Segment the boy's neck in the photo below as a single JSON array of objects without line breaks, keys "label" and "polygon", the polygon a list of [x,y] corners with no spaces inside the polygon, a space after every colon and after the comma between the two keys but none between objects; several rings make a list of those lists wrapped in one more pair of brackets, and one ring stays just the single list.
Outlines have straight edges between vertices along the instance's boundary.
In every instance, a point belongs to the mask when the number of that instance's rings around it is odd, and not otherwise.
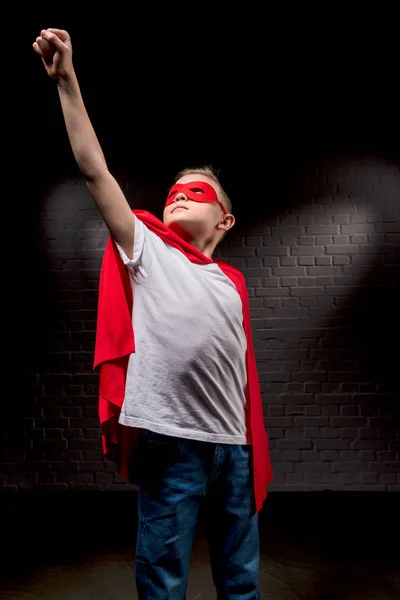
[{"label": "boy's neck", "polygon": [[199,242],[191,237],[188,232],[175,223],[172,229],[173,231],[188,243],[201,252],[208,258],[214,262],[215,262],[212,256],[213,253],[217,244],[215,244],[210,240],[204,240],[203,242]]}]

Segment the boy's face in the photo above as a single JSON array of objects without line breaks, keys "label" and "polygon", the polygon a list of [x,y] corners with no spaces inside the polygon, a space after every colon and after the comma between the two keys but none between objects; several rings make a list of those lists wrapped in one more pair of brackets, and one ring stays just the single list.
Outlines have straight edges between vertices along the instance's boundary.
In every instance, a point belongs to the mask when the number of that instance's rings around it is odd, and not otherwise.
[{"label": "boy's face", "polygon": [[[164,210],[163,216],[164,224],[174,230],[179,234],[182,228],[189,235],[194,238],[201,236],[209,237],[215,233],[216,226],[225,216],[224,210],[218,202],[217,189],[214,182],[204,175],[200,174],[188,174],[178,180],[177,184],[189,184],[192,182],[205,182],[205,186],[196,185],[192,186],[189,185],[177,186],[176,191],[172,185],[169,193]],[[193,198],[199,197],[200,202],[190,198],[189,195]]]}]

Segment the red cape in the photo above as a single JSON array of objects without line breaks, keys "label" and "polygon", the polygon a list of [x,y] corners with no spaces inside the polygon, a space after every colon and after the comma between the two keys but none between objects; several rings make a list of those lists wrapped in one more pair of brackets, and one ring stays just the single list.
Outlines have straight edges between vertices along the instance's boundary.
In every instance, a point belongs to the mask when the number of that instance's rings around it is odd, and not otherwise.
[{"label": "red cape", "polygon": [[[138,428],[123,426],[117,422],[124,401],[126,373],[130,354],[135,351],[135,342],[132,321],[133,297],[128,274],[114,242],[110,236],[104,253],[100,276],[97,326],[94,365],[94,369],[99,369],[100,375],[99,398],[99,416],[102,436],[103,450],[105,457],[118,463],[120,475],[128,477],[129,470],[128,466],[137,442]],[[257,513],[261,508],[267,495],[268,483],[273,480],[267,437],[264,422],[261,396],[252,338],[248,295],[245,278],[239,270],[224,261],[216,259],[217,264],[225,274],[235,285],[242,301],[243,311],[243,325],[247,341],[246,364],[247,375],[246,398],[246,411],[247,429],[253,449],[254,487]],[[190,261],[199,264],[209,264],[213,261],[185,241],[149,212],[135,209],[133,213],[151,230],[167,243],[175,247],[185,254]]]}]

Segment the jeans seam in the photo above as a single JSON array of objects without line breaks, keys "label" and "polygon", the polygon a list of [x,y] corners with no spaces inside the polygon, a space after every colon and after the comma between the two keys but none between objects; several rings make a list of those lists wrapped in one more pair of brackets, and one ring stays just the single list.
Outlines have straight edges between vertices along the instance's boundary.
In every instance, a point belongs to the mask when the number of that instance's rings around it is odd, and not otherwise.
[{"label": "jeans seam", "polygon": [[[145,515],[145,512],[142,505],[142,511],[140,529],[140,547],[139,545],[140,554],[144,555],[143,549],[145,546],[145,536],[147,525],[147,519]],[[149,565],[147,561],[142,566],[143,579],[144,583],[143,586],[144,590],[147,590],[147,587],[149,575]],[[140,600],[145,600],[145,596],[141,596]]]}]

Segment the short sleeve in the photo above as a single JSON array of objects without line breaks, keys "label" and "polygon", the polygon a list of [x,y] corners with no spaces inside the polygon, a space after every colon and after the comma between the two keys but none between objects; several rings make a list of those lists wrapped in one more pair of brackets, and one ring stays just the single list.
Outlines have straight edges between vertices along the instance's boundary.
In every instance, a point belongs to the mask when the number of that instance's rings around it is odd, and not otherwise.
[{"label": "short sleeve", "polygon": [[146,278],[152,267],[157,241],[152,238],[158,236],[150,231],[144,223],[134,215],[135,219],[135,230],[133,254],[133,259],[130,259],[120,245],[116,243],[117,248],[123,262],[128,268],[132,276],[136,283],[140,283]]}]

